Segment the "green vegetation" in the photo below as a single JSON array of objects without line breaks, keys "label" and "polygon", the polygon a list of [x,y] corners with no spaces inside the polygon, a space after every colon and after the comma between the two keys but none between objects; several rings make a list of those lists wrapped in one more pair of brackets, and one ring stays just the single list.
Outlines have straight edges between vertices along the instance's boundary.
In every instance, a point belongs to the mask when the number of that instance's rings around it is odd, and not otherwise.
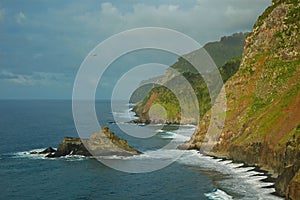
[{"label": "green vegetation", "polygon": [[231,36],[226,36],[222,37],[220,41],[216,42],[212,42],[205,45],[204,48],[209,54],[216,64],[217,67],[221,67],[225,65],[229,60],[236,57],[240,58],[242,56],[243,50],[245,43],[245,39],[248,34],[249,33],[236,33]]},{"label": "green vegetation", "polygon": [[[179,122],[181,118],[180,114],[182,111],[191,115],[192,117],[195,111],[192,106],[187,102],[192,102],[193,100],[182,84],[180,76],[176,76],[165,84],[167,87],[163,86],[155,86],[143,101],[138,104],[135,109],[138,115],[146,108],[147,111],[149,102],[152,104],[150,105],[159,104],[165,108],[167,112],[167,117],[169,122],[175,123]],[[192,87],[198,100],[200,117],[204,116],[204,115],[211,107],[211,103],[217,96],[221,88],[221,85],[216,85],[213,89],[212,94],[210,94],[205,81],[203,77],[199,74],[194,73],[187,71],[182,73],[182,74]],[[224,83],[239,69],[240,62],[240,58],[234,58],[229,61],[222,67],[219,70]],[[213,79],[216,72],[214,72],[209,75],[206,75],[206,81],[213,83]],[[178,92],[179,97],[177,98],[173,92],[167,88],[169,86],[171,88],[175,88]],[[178,99],[179,98],[186,102],[180,107]],[[185,66],[189,66],[187,61],[183,61]],[[155,99],[151,102],[152,96],[155,96]]]},{"label": "green vegetation", "polygon": [[260,15],[257,21],[254,26],[254,27],[258,27],[262,25],[264,21],[274,9],[275,8],[278,6],[279,2],[280,1],[276,2],[273,1],[273,4],[266,9],[263,13],[264,14]]},{"label": "green vegetation", "polygon": [[[236,33],[230,36],[226,36],[222,37],[220,41],[207,43],[204,47],[204,48],[210,56],[215,63],[217,67],[221,67],[225,65],[229,60],[236,57],[236,58],[240,58],[242,56],[243,48],[245,43],[245,39],[248,33]],[[179,57],[177,62],[170,67],[178,71],[176,72],[182,73],[189,72],[194,73],[198,73],[196,69],[183,57],[187,57],[194,58],[203,51],[201,49],[193,52],[182,57]]]},{"label": "green vegetation", "polygon": [[[209,86],[212,88],[210,95],[207,85],[215,82],[214,75],[221,74],[221,77],[224,83],[239,69],[245,38],[248,33],[235,33],[234,35],[222,37],[220,41],[216,42],[211,42],[205,45],[204,48],[219,68],[219,72],[215,71],[209,74],[204,74],[200,75],[188,60],[192,60],[202,53],[203,53],[203,49],[197,50],[191,53],[178,58],[178,61],[171,66],[171,68],[176,70],[180,74],[190,83],[198,100],[200,116],[201,117],[211,108],[211,102],[215,100],[221,88],[222,83],[218,83],[218,85]],[[146,86],[137,90],[132,96],[132,102],[135,102],[143,97],[146,97],[140,101],[135,108],[136,113],[140,116],[146,114],[146,119],[150,106],[158,103],[166,109],[168,121],[176,123],[180,121],[181,113],[182,111],[186,113],[194,113],[193,106],[189,105],[192,100],[190,96],[182,84],[180,76],[175,75],[169,70],[164,78],[168,81],[164,83],[167,87],[156,85]],[[178,91],[179,91],[180,98],[183,99],[184,105],[179,106],[179,102],[171,90],[166,88],[170,86]],[[146,95],[150,86],[153,89]],[[202,76],[205,76],[205,79]]]},{"label": "green vegetation", "polygon": [[[231,77],[226,84],[226,90],[228,99],[226,121],[220,137],[213,149],[213,154],[224,156],[237,161],[241,161],[251,165],[259,166],[269,170],[278,175],[277,183],[275,184],[276,192],[282,196],[289,194],[286,198],[290,198],[290,194],[296,194],[296,200],[298,196],[299,189],[290,187],[291,183],[286,177],[287,172],[293,180],[300,180],[299,165],[300,139],[300,106],[299,108],[300,82],[299,31],[300,19],[299,0],[274,0],[272,5],[260,16],[254,27],[253,32],[249,36],[245,48],[242,66],[238,73]],[[208,116],[203,118],[198,126],[198,130],[193,136],[190,141],[181,146],[188,149],[199,149],[205,145],[203,138],[207,133],[207,129],[206,123],[211,116],[208,110]],[[262,24],[267,25],[262,28]]]},{"label": "green vegetation", "polygon": [[[285,23],[290,23],[299,22],[299,12],[300,14],[299,7],[299,0],[286,0],[284,1],[288,4],[293,4],[293,6],[291,10],[290,8],[288,15],[287,14],[287,19],[285,19]],[[254,26],[254,27],[258,27],[262,25],[264,21],[277,6],[282,3],[281,0],[273,0],[273,1],[272,5],[268,7],[258,19]]]},{"label": "green vegetation", "polygon": [[134,91],[129,101],[131,103],[136,103],[142,101],[151,90],[154,86],[154,84],[148,83],[150,84],[146,84],[139,87]]},{"label": "green vegetation", "polygon": [[296,128],[296,131],[299,132],[300,132],[300,123],[299,123]]},{"label": "green vegetation", "polygon": [[226,63],[225,64],[225,65],[219,69],[223,80],[225,82],[234,74],[238,71],[240,65],[241,59],[238,57],[236,57],[231,59]]}]

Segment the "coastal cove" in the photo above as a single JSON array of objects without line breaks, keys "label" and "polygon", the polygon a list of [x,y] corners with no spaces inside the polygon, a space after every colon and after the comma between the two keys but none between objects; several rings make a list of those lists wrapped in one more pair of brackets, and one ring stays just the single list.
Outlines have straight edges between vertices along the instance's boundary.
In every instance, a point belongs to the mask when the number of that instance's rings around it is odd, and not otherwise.
[{"label": "coastal cove", "polygon": [[[54,199],[121,199],[126,198],[137,199],[154,199],[158,198],[169,199],[179,198],[192,199],[216,199],[221,197],[225,199],[281,199],[271,194],[275,191],[270,182],[260,181],[267,178],[265,174],[255,171],[253,167],[244,166],[240,163],[235,163],[202,155],[195,151],[188,151],[177,161],[165,168],[150,173],[134,174],[120,172],[110,168],[93,159],[80,156],[67,156],[59,158],[44,158],[44,155],[30,155],[29,151],[40,151],[49,146],[57,147],[57,145],[65,136],[78,137],[72,120],[71,101],[0,101],[2,123],[1,137],[5,139],[0,142],[0,174],[2,178],[0,184],[3,189],[0,195],[1,199],[30,199],[35,198]],[[144,153],[130,159],[147,159],[151,161],[157,159],[167,159],[177,154],[181,150],[171,150],[155,151],[173,138],[180,143],[188,139],[186,133],[190,134],[190,130],[196,127],[186,126],[186,132],[166,131],[159,131],[152,141],[144,141],[140,142],[122,134],[114,124],[110,124],[113,119],[109,109],[109,101],[97,101],[96,106],[106,118],[99,118],[101,124],[106,124],[121,137],[126,139],[130,145]],[[124,159],[121,157],[112,157],[109,159]],[[120,116],[128,111],[119,111]],[[4,113],[10,113],[9,117]]]}]

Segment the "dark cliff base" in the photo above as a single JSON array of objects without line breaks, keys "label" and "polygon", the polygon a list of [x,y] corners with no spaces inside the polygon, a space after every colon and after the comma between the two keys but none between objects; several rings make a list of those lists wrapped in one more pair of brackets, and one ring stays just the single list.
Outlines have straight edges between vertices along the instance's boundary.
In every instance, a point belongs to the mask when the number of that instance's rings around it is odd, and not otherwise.
[{"label": "dark cliff base", "polygon": [[[235,162],[243,163],[247,166],[251,166],[256,167],[256,170],[264,173],[268,175],[271,182],[275,182],[274,186],[276,190],[274,194],[282,197],[286,197],[288,199],[299,199],[300,197],[300,192],[299,188],[300,184],[299,180],[293,180],[294,176],[295,178],[298,172],[299,174],[299,162],[292,165],[286,166],[288,167],[284,167],[278,171],[274,172],[274,168],[271,168],[268,166],[261,164],[261,161],[257,161],[259,160],[259,158],[252,154],[246,153],[242,151],[239,149],[235,149],[234,153],[230,152],[228,153],[232,155],[226,156],[227,159],[231,159]],[[207,154],[209,155],[220,158],[225,158],[224,154],[212,153]],[[291,192],[297,194],[291,196]],[[280,162],[284,162],[284,160],[280,160]]]},{"label": "dark cliff base", "polygon": [[[187,150],[198,150],[203,154],[217,158],[232,160],[238,163],[244,163],[244,166],[248,166],[255,167],[255,170],[262,172],[268,176],[268,179],[262,181],[275,182],[274,186],[276,191],[274,195],[280,196],[290,200],[296,200],[300,199],[300,154],[295,151],[296,155],[288,155],[287,150],[283,151],[283,150],[274,151],[266,155],[268,159],[260,155],[256,155],[254,150],[252,149],[245,150],[246,147],[243,146],[233,147],[226,151],[217,151],[205,152],[200,146],[192,145],[189,146],[186,142],[185,144],[178,146],[178,149]],[[286,165],[287,160],[293,160],[289,162],[293,164]]]}]

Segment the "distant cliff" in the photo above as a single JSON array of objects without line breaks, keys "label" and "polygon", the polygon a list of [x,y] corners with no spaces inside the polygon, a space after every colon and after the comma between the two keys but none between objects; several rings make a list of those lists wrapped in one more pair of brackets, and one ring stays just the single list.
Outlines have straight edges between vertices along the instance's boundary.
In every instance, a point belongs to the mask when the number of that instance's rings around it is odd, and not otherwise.
[{"label": "distant cliff", "polygon": [[[215,63],[217,67],[221,67],[225,65],[230,59],[235,58],[239,58],[242,56],[243,48],[245,43],[245,39],[248,33],[235,33],[230,36],[223,36],[220,41],[210,42],[205,44],[203,48],[207,51]],[[187,72],[194,72],[193,68],[183,57],[197,56],[197,50],[179,58],[177,62],[172,65],[171,68],[175,69],[182,73]],[[153,87],[152,83],[151,86],[147,85],[144,87],[139,88],[135,91],[130,100],[131,103],[136,103],[144,99],[149,91]],[[162,83],[164,78],[165,77],[156,77],[151,80],[153,82]],[[145,84],[150,81],[150,80],[146,80],[141,83]]]},{"label": "distant cliff", "polygon": [[[159,104],[164,107],[167,113],[165,118],[164,114],[152,117],[151,121],[159,123],[163,122],[176,124],[179,123],[184,123],[197,124],[197,118],[182,118],[181,113],[182,109],[189,114],[195,111],[187,104],[182,107],[179,106],[179,102],[173,92],[167,88],[174,87],[179,91],[179,95],[183,97],[183,101],[188,102],[190,101],[189,96],[184,85],[182,85],[182,78],[173,72],[174,70],[187,79],[191,85],[199,102],[199,106],[200,116],[202,116],[210,109],[210,105],[211,100],[207,86],[203,78],[188,61],[192,60],[204,51],[200,49],[183,56],[167,70],[165,76],[155,80],[157,83],[166,85],[165,86],[155,85],[147,85],[137,90],[131,99],[134,103],[144,95],[145,98],[135,106],[134,110],[139,117],[139,122],[150,122],[149,111],[152,105]],[[248,33],[236,33],[230,36],[223,36],[219,42],[211,42],[205,45],[204,48],[209,54],[220,70],[223,81],[225,82],[238,70],[245,40],[245,38]],[[218,92],[215,92],[214,98]]]},{"label": "distant cliff", "polygon": [[215,141],[206,141],[205,136],[210,120],[210,111],[207,112],[199,124],[196,132],[189,141],[179,148],[198,149],[210,142],[216,144],[211,152],[206,153],[222,156],[238,161],[244,162],[250,165],[257,165],[272,172],[274,176],[278,177],[277,182],[275,186],[278,193],[288,199],[300,199],[300,99],[300,42],[299,33],[300,17],[299,0],[276,0],[259,18],[254,27],[252,32],[247,37],[240,67],[237,73],[227,81],[225,85],[227,102],[226,122],[219,138]]}]

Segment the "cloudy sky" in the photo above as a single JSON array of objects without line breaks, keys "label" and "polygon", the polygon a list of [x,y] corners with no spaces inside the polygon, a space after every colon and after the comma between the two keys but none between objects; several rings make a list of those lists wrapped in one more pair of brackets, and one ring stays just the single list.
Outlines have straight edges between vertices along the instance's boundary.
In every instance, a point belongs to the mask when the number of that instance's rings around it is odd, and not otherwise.
[{"label": "cloudy sky", "polygon": [[[232,33],[251,30],[255,21],[265,8],[271,4],[271,0],[152,0],[117,0],[113,1],[91,0],[0,0],[0,99],[71,99],[73,84],[77,71],[87,54],[98,44],[112,35],[129,29],[148,26],[170,28],[181,32],[191,37],[203,45],[209,41],[215,41],[225,35],[231,35]],[[109,80],[113,79],[114,73],[110,71],[105,79],[109,85]],[[169,59],[161,59],[166,64],[171,64],[175,60]],[[145,56],[139,56],[146,59],[142,62],[148,62]]]}]

